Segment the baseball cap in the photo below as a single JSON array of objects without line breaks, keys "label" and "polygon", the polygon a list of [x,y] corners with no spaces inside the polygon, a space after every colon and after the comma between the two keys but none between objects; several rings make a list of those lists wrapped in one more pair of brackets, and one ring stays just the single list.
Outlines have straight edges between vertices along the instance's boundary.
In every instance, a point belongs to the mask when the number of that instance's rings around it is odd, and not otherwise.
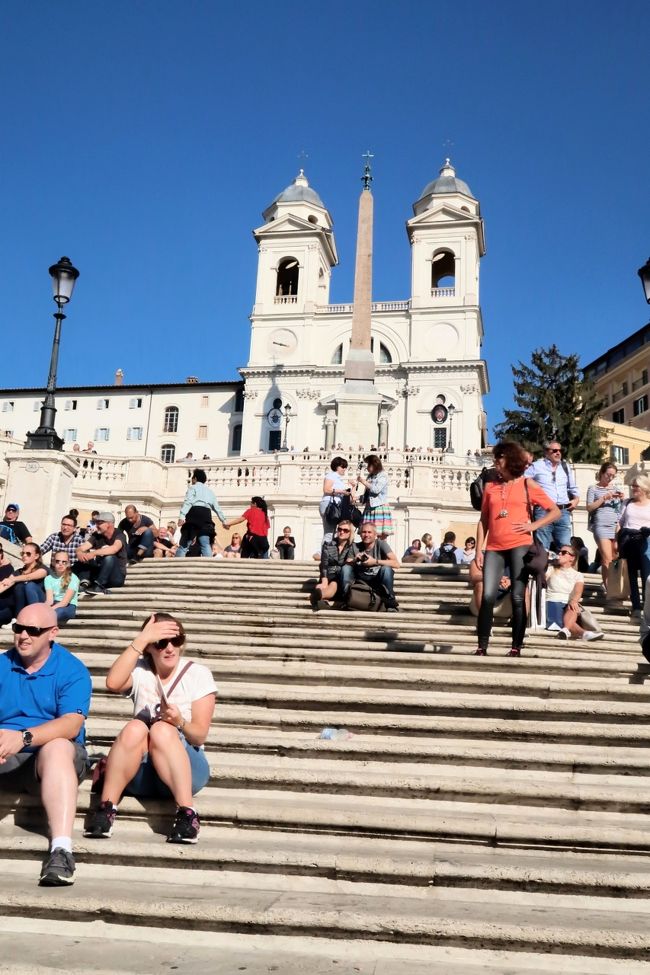
[{"label": "baseball cap", "polygon": [[11,503],[6,506],[6,510],[8,511],[10,510],[14,511],[19,512],[20,508],[21,507],[17,504],[15,503]]},{"label": "baseball cap", "polygon": [[95,520],[98,522],[103,522],[114,523],[115,519],[114,515],[110,512],[100,512]]}]

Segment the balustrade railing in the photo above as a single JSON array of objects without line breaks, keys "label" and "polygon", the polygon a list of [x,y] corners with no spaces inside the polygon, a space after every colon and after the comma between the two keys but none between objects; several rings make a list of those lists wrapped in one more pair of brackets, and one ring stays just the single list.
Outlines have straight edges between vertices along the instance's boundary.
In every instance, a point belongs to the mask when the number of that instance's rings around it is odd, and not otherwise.
[{"label": "balustrade railing", "polygon": [[[403,301],[373,302],[371,308],[372,312],[407,311],[410,307],[410,301],[405,300]],[[350,303],[345,303],[341,304],[331,304],[319,306],[317,311],[332,314],[352,314],[354,305]]]},{"label": "balustrade railing", "polygon": [[281,296],[274,296],[274,304],[279,305],[297,304],[297,295],[283,295]]},{"label": "balustrade railing", "polygon": [[455,287],[449,287],[447,288],[431,288],[431,297],[436,298],[451,298],[455,297]]}]

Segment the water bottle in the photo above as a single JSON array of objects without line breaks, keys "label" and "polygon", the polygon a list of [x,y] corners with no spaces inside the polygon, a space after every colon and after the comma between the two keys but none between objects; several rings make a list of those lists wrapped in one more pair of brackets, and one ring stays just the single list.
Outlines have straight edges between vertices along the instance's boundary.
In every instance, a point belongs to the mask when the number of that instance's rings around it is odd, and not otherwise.
[{"label": "water bottle", "polygon": [[353,736],[347,729],[343,728],[326,727],[322,731],[319,738],[323,740],[345,740]]}]

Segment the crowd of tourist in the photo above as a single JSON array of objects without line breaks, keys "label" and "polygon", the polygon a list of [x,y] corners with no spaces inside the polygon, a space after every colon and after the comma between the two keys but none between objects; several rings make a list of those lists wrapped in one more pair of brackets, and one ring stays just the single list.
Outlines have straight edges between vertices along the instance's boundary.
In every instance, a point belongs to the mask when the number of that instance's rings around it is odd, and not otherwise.
[{"label": "crowd of tourist", "polygon": [[[243,513],[227,518],[207,481],[205,470],[195,468],[176,522],[160,526],[129,503],[119,524],[111,512],[94,510],[86,527],[79,527],[77,510],[70,510],[39,546],[20,517],[20,504],[9,503],[0,522],[0,626],[12,623],[14,647],[0,655],[0,788],[40,793],[52,841],[39,878],[46,887],[74,883],[72,836],[78,783],[89,770],[84,731],[92,694],[88,668],[57,641],[60,629],[76,616],[80,595],[89,599],[123,586],[129,567],[148,559],[202,557],[232,559],[295,558],[296,542],[291,526],[285,526],[270,550],[270,523],[266,499],[256,495]],[[537,462],[518,444],[504,441],[494,448],[492,469],[482,481],[481,509],[476,531],[460,544],[453,531],[446,531],[437,546],[430,532],[412,540],[401,563],[468,567],[479,656],[487,655],[495,617],[511,622],[510,657],[521,656],[534,589],[544,589],[545,626],[561,640],[597,640],[604,636],[583,605],[585,568],[591,568],[583,539],[571,535],[571,513],[580,501],[572,470],[562,459],[562,446],[551,440]],[[92,840],[111,837],[122,795],[168,798],[176,804],[167,839],[169,843],[197,843],[201,825],[194,797],[207,783],[211,773],[204,749],[214,711],[217,691],[209,668],[182,656],[186,637],[182,622],[166,612],[151,614],[108,670],[106,690],[132,698],[133,712],[95,773],[93,786],[100,800],[86,822],[85,835]],[[310,598],[315,610],[332,604],[342,609],[399,611],[394,584],[400,561],[388,542],[395,530],[388,475],[380,451],[367,454],[352,477],[345,456],[336,454],[325,473],[320,507],[323,529],[318,581]],[[595,537],[604,592],[612,582],[613,565],[627,564],[633,617],[641,619],[642,651],[650,661],[650,540],[650,477],[636,475],[627,501],[612,463],[603,464],[586,498],[590,529]],[[15,570],[3,549],[3,541],[20,546],[20,567]],[[215,516],[226,531],[241,526],[223,547],[216,538]]]}]

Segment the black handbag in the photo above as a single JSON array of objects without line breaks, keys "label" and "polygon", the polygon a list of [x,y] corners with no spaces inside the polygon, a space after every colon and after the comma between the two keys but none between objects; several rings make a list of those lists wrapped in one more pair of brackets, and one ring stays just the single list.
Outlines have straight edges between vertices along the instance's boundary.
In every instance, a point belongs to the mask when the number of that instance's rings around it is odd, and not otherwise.
[{"label": "black handbag", "polygon": [[334,492],[332,492],[331,500],[329,502],[325,511],[325,518],[327,522],[336,524],[342,519],[341,510],[341,504],[336,502]]},{"label": "black handbag", "polygon": [[[534,576],[543,584],[548,563],[548,553],[543,544],[538,540],[533,530],[533,541],[524,556],[524,562],[528,574]],[[524,484],[530,521],[533,522],[533,511],[530,499],[527,483],[527,478],[524,478]]]},{"label": "black handbag", "polygon": [[638,557],[646,536],[641,530],[626,528],[621,528],[617,537],[619,552],[622,557],[627,558],[631,558]]},{"label": "black handbag", "polygon": [[350,494],[346,493],[342,498],[340,509],[341,512],[339,520],[349,520],[355,528],[359,527],[363,521],[363,513],[354,501]]}]

